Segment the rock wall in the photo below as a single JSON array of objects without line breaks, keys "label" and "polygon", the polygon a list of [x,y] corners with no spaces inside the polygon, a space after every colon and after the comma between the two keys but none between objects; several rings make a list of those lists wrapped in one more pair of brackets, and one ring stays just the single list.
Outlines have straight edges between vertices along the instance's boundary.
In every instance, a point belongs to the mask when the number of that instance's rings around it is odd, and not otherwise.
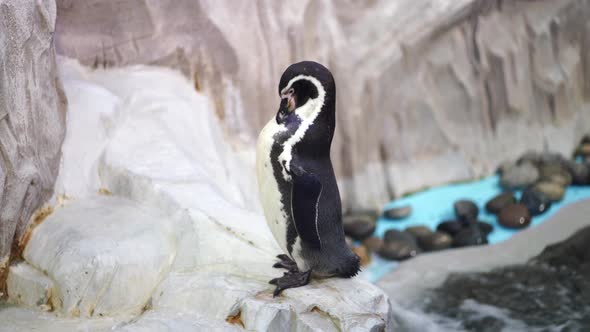
[{"label": "rock wall", "polygon": [[338,86],[338,125],[332,153],[346,207],[378,206],[392,197],[427,186],[490,174],[503,159],[511,159],[528,149],[549,149],[569,154],[579,136],[590,128],[590,111],[584,106],[590,94],[590,52],[590,26],[586,19],[590,13],[590,2],[582,0],[431,0],[418,3],[412,0],[334,1],[300,1],[296,2],[208,0],[194,1],[185,0],[151,1],[147,0],[85,1],[58,0],[58,52],[94,66],[115,66],[142,63],[167,65],[180,69],[193,80],[196,88],[210,95],[225,126],[225,132],[237,149],[252,150],[258,131],[279,107],[276,92],[279,77],[288,64],[303,59],[319,60],[333,70]]},{"label": "rock wall", "polygon": [[61,143],[64,137],[66,102],[61,83],[57,76],[53,43],[53,34],[55,26],[56,6],[54,0],[34,1],[20,1],[0,0],[0,296],[5,286],[4,281],[7,271],[6,267],[12,251],[18,246],[25,233],[29,222],[34,212],[51,196],[59,165]]}]

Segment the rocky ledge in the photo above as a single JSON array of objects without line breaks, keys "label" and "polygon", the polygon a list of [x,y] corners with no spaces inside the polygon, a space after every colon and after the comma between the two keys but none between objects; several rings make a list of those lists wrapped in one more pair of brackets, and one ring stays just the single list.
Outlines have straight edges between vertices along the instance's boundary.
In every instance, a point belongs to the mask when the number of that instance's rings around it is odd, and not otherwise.
[{"label": "rocky ledge", "polygon": [[217,119],[207,98],[196,92],[190,82],[174,71],[145,67],[90,71],[71,61],[62,60],[61,69],[69,104],[68,127],[52,213],[34,229],[23,254],[24,260],[11,267],[8,280],[9,301],[16,305],[0,310],[1,329],[39,328],[48,331],[84,329],[137,331],[141,330],[174,331],[224,329],[321,331],[388,330],[394,329],[388,297],[377,287],[359,279],[331,279],[312,282],[309,286],[287,290],[279,298],[273,298],[269,280],[283,273],[271,266],[280,251],[266,226],[258,205],[252,160],[235,152],[226,144]]}]

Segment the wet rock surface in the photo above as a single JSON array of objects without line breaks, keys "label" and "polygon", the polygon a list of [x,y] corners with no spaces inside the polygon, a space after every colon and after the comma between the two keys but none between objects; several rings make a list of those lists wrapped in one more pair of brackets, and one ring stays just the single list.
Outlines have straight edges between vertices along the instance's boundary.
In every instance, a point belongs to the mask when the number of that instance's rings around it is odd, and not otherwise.
[{"label": "wet rock surface", "polygon": [[464,199],[455,202],[453,206],[455,214],[458,220],[463,223],[468,223],[472,221],[476,220],[479,213],[479,209],[477,205],[471,200]]},{"label": "wet rock surface", "polygon": [[348,215],[343,217],[343,226],[345,234],[356,240],[362,240],[372,235],[375,230],[376,226],[375,219],[372,215],[368,214],[355,214],[353,215]]},{"label": "wet rock surface", "polygon": [[477,223],[480,229],[485,235],[489,235],[494,230],[494,226],[492,224],[485,222],[481,221],[477,221],[479,222]]},{"label": "wet rock surface", "polygon": [[484,232],[480,228],[477,224],[470,224],[454,236],[452,246],[455,247],[461,247],[481,245],[488,243],[487,238]]},{"label": "wet rock surface", "polygon": [[407,217],[411,214],[412,210],[411,206],[407,205],[407,206],[393,208],[389,209],[384,212],[384,217],[388,219],[397,220],[402,219]]},{"label": "wet rock surface", "polygon": [[514,196],[512,192],[504,192],[494,197],[487,202],[485,206],[486,211],[493,214],[497,214],[505,206],[516,202],[516,198]]},{"label": "wet rock surface", "polygon": [[569,169],[570,173],[572,176],[572,183],[575,185],[586,185],[590,184],[590,165],[585,163],[571,163]]},{"label": "wet rock surface", "polygon": [[382,239],[378,237],[370,237],[368,238],[367,238],[362,242],[365,247],[367,247],[368,250],[372,252],[377,252],[383,247],[383,243],[384,243]]},{"label": "wet rock surface", "polygon": [[454,319],[462,324],[458,328],[470,331],[497,331],[507,328],[527,330],[557,327],[561,331],[582,331],[590,325],[590,227],[586,227],[565,241],[549,246],[527,264],[506,267],[483,273],[453,274],[439,287],[430,293],[424,304],[427,312]]},{"label": "wet rock surface", "polygon": [[463,229],[463,225],[459,222],[455,220],[448,220],[440,223],[437,227],[437,231],[441,231],[447,233],[452,236],[454,236],[458,233]]},{"label": "wet rock surface", "polygon": [[402,260],[413,257],[420,253],[422,251],[418,246],[416,239],[411,234],[396,230],[388,230],[384,236],[384,243],[378,254],[384,258],[392,260]]},{"label": "wet rock surface", "polygon": [[418,241],[422,238],[428,237],[429,236],[433,233],[431,229],[425,226],[413,226],[405,229],[405,232],[410,234],[411,235]]},{"label": "wet rock surface", "polygon": [[551,200],[542,192],[531,189],[526,189],[522,194],[520,201],[520,203],[526,206],[532,216],[540,215],[550,209],[551,205]]},{"label": "wet rock surface", "polygon": [[450,248],[453,242],[453,239],[448,233],[438,231],[426,236],[419,238],[418,241],[420,248],[426,251],[435,251]]},{"label": "wet rock surface", "polygon": [[501,210],[498,216],[498,222],[503,226],[508,228],[517,229],[525,228],[530,224],[531,220],[531,216],[526,206],[522,204],[510,204]]}]

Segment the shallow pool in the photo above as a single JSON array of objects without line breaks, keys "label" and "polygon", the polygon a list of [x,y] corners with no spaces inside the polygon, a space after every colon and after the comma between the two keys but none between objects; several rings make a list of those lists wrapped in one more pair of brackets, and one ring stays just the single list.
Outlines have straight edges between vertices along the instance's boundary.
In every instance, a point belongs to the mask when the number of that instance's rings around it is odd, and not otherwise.
[{"label": "shallow pool", "polygon": [[[398,199],[386,205],[385,209],[407,205],[411,205],[413,210],[410,216],[402,220],[395,221],[382,218],[378,220],[375,235],[381,237],[388,229],[398,229],[402,230],[410,226],[424,225],[434,230],[441,221],[455,219],[453,208],[453,203],[460,199],[469,199],[475,202],[480,209],[479,220],[487,222],[494,226],[493,232],[487,237],[490,244],[502,242],[520,230],[515,230],[504,228],[497,223],[496,216],[486,212],[484,206],[487,201],[503,191],[499,185],[499,176],[492,176],[481,180],[467,183],[447,185],[433,188]],[[567,204],[590,197],[590,186],[569,186],[562,201],[552,204],[551,208],[544,214],[533,217],[530,227],[534,227],[548,219],[561,207]],[[363,269],[362,275],[373,283],[396,267],[398,263],[384,260],[379,258],[374,255],[371,264]],[[514,194],[520,199],[521,192],[519,191]]]}]

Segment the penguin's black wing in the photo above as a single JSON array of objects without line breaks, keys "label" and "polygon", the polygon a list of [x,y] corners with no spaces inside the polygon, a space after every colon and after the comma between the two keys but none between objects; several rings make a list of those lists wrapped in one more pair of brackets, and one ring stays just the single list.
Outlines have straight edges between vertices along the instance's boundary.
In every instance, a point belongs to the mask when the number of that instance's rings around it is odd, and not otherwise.
[{"label": "penguin's black wing", "polygon": [[322,191],[322,185],[318,178],[313,174],[308,172],[297,166],[291,167],[292,189],[291,202],[292,214],[296,230],[301,239],[308,245],[317,249],[321,249],[321,244],[318,226],[318,206]]}]

